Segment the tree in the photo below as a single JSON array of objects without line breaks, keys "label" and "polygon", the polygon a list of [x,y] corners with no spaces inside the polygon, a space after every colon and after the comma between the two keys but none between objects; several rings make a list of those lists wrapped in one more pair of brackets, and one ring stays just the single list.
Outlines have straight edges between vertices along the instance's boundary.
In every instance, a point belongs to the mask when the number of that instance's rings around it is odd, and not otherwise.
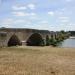
[{"label": "tree", "polygon": [[49,46],[50,44],[50,40],[48,34],[46,37],[46,46]]}]

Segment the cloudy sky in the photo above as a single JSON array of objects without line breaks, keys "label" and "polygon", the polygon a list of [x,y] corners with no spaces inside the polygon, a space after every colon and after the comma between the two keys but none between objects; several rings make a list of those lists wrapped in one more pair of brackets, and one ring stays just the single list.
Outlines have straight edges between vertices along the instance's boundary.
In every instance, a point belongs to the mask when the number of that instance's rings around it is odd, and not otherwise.
[{"label": "cloudy sky", "polygon": [[56,31],[57,30],[75,30],[75,0],[0,0],[0,27],[15,28],[26,28],[41,29],[49,30],[53,31],[52,30]]}]

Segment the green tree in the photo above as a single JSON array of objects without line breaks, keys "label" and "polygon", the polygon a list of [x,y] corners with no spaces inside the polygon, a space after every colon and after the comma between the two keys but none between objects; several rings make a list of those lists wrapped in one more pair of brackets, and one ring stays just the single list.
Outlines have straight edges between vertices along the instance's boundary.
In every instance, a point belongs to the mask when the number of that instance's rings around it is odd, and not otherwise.
[{"label": "green tree", "polygon": [[50,44],[50,40],[48,34],[46,37],[46,46],[49,46]]}]

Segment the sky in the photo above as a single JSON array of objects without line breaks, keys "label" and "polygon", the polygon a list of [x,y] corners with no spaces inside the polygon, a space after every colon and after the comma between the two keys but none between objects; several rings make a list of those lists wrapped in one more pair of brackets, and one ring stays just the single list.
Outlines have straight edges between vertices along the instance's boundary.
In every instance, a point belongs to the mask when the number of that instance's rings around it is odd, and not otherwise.
[{"label": "sky", "polygon": [[63,30],[67,31],[71,30],[75,30],[75,0],[0,0],[0,29],[1,27],[12,28],[25,28],[40,29],[44,30],[57,31]]}]

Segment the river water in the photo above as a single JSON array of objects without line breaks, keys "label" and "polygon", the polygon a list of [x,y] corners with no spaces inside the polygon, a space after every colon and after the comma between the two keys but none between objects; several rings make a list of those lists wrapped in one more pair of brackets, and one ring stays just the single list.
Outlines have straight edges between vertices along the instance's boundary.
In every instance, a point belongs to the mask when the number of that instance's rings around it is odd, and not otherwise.
[{"label": "river water", "polygon": [[67,47],[71,48],[75,48],[75,37],[69,37],[71,38],[64,40],[61,44],[60,42],[59,47],[60,47],[69,48]]}]

